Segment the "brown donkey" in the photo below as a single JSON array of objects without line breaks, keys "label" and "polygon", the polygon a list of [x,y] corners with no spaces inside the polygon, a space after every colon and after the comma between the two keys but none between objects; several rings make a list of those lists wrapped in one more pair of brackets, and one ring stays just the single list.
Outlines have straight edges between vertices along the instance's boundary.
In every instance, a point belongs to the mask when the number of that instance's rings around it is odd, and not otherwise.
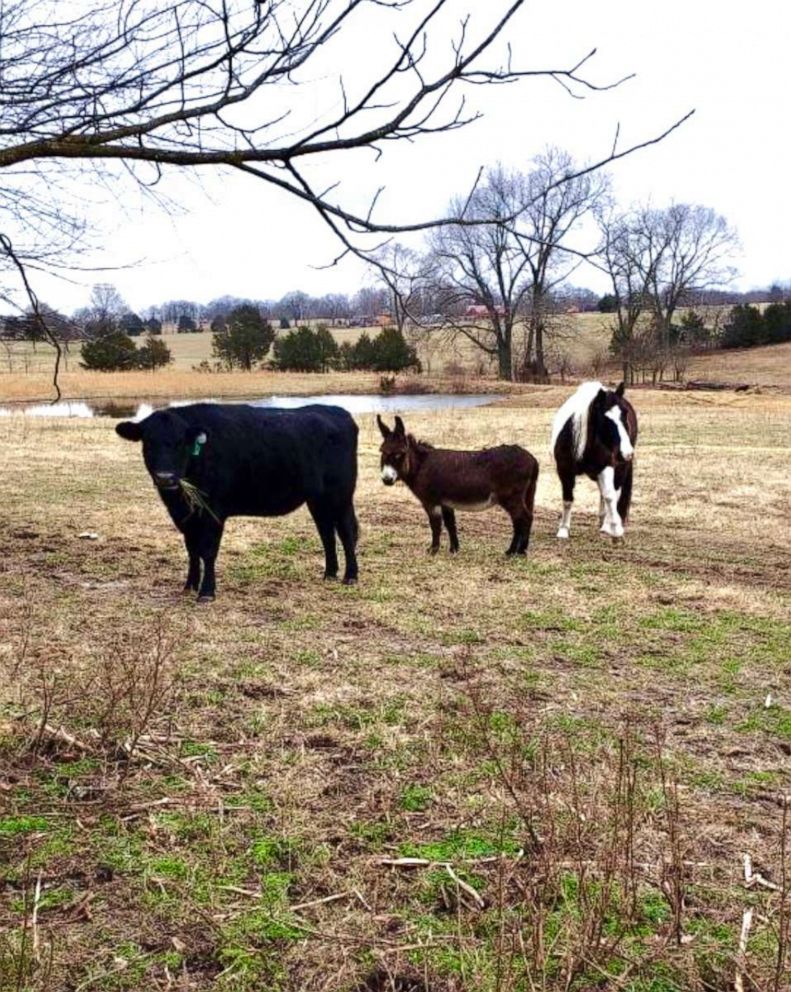
[{"label": "brown donkey", "polygon": [[439,449],[406,433],[402,418],[395,416],[395,429],[390,429],[377,414],[377,423],[384,439],[380,448],[382,481],[388,486],[402,480],[421,502],[428,516],[432,534],[431,554],[438,553],[443,521],[449,536],[451,554],[459,551],[459,545],[454,510],[477,511],[499,505],[510,515],[513,526],[513,538],[506,555],[523,555],[527,552],[532,524],[534,502],[539,469],[537,460],[524,448],[514,445],[506,445],[475,451]]}]

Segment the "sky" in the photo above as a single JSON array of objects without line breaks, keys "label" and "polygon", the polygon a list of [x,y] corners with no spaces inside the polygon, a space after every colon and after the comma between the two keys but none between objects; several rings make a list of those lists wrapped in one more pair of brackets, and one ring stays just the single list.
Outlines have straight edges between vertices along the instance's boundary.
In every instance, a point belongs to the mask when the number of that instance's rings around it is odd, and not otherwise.
[{"label": "sky", "polygon": [[[723,214],[739,233],[740,247],[734,258],[737,288],[745,289],[791,279],[789,171],[791,143],[786,122],[789,97],[788,44],[791,39],[791,3],[755,0],[750,5],[699,0],[666,0],[661,4],[619,0],[568,0],[562,3],[531,2],[517,15],[496,51],[511,43],[514,65],[528,69],[570,66],[595,47],[598,53],[586,66],[587,77],[604,84],[635,72],[635,77],[614,89],[575,100],[549,79],[528,79],[506,86],[468,87],[464,95],[484,117],[461,130],[387,147],[380,161],[367,151],[332,157],[314,167],[316,180],[339,181],[344,202],[362,210],[377,187],[385,186],[375,216],[391,223],[440,216],[450,197],[468,191],[480,168],[498,162],[528,170],[532,158],[549,144],[565,148],[581,163],[607,156],[618,126],[620,147],[653,138],[693,108],[695,115],[661,143],[633,154],[610,168],[615,197],[621,205],[649,201],[658,208],[674,201],[704,204]],[[87,303],[93,282],[112,282],[135,311],[169,299],[209,300],[224,294],[270,300],[298,288],[314,295],[353,291],[375,279],[356,259],[326,268],[341,249],[312,208],[254,179],[206,172],[197,177],[176,170],[166,175],[161,187],[173,203],[170,210],[111,179],[104,190],[85,192],[84,211],[97,248],[79,264],[97,267],[56,279],[35,273],[35,288],[42,299],[68,313]],[[374,10],[313,70],[307,86],[295,91],[305,121],[337,109],[339,64],[350,87],[381,69],[394,23],[390,14]],[[486,14],[506,6],[503,0],[454,0],[453,16],[431,42],[435,58],[445,52],[461,13],[472,11],[471,32],[487,23]],[[579,269],[573,281],[602,293],[607,287],[599,272]]]}]

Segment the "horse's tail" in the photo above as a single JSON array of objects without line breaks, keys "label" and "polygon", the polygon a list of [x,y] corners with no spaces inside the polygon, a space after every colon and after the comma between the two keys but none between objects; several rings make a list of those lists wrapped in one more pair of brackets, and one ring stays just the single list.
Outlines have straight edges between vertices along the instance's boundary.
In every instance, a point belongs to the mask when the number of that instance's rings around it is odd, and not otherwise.
[{"label": "horse's tail", "polygon": [[618,512],[624,524],[628,519],[629,511],[631,502],[633,483],[633,461],[627,465],[624,477],[618,504]]}]

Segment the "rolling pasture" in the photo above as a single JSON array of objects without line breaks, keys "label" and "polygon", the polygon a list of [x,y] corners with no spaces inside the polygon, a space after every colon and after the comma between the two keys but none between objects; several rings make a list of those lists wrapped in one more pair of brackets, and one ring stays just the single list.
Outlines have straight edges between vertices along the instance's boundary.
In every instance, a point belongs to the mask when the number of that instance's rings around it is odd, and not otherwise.
[{"label": "rolling pasture", "polygon": [[461,554],[429,557],[426,515],[405,487],[380,484],[375,417],[360,416],[360,585],[323,584],[320,543],[306,510],[279,520],[231,520],[218,563],[218,600],[201,608],[182,596],[184,550],[144,470],[139,450],[116,437],[111,420],[0,418],[0,864],[0,990],[429,990],[433,992],[621,989],[636,992],[741,988],[777,992],[790,986],[791,730],[791,527],[791,398],[781,395],[631,393],[641,420],[632,519],[622,544],[598,536],[594,485],[579,482],[570,543],[555,540],[561,493],[546,451],[550,420],[567,389],[525,390],[488,408],[407,416],[408,430],[448,447],[525,444],[541,463],[532,542],[527,560],[505,560],[511,525],[502,511],[458,515]]}]

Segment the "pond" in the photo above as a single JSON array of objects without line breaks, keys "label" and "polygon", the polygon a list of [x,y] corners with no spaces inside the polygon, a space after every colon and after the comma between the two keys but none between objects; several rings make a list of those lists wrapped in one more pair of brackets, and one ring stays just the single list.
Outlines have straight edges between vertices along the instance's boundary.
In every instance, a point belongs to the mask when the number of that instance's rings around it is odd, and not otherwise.
[{"label": "pond", "polygon": [[[353,414],[428,411],[456,408],[470,408],[486,405],[498,399],[498,395],[452,395],[435,393],[393,395],[367,394],[347,394],[304,396],[271,396],[230,402],[245,402],[257,407],[279,407],[291,409],[314,403],[340,406]],[[0,407],[0,417],[20,412],[30,416],[82,418],[105,417],[142,419],[156,409],[181,406],[196,402],[219,402],[213,399],[197,400],[159,401],[155,403],[127,399],[121,400],[74,401],[24,406]]]}]

